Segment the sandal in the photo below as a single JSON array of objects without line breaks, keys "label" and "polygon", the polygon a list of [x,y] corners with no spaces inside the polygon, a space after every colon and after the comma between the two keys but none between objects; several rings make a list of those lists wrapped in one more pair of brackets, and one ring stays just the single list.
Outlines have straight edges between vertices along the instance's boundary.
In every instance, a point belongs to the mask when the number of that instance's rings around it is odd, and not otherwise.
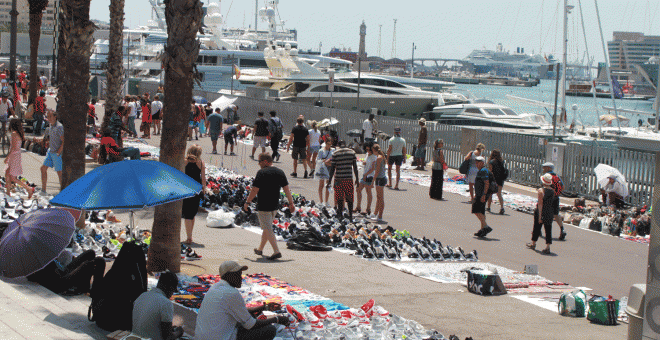
[{"label": "sandal", "polygon": [[263,252],[255,248],[254,251],[254,252],[256,255],[260,255],[260,257],[263,253]]},{"label": "sandal", "polygon": [[551,254],[551,253],[550,249],[547,248],[543,250],[542,249],[541,254],[547,255]]},{"label": "sandal", "polygon": [[526,247],[530,249],[535,250],[536,246],[536,245],[531,243],[527,243],[526,246]]},{"label": "sandal", "polygon": [[282,257],[282,254],[278,252],[273,254],[267,258],[269,260],[273,260],[278,259]]}]

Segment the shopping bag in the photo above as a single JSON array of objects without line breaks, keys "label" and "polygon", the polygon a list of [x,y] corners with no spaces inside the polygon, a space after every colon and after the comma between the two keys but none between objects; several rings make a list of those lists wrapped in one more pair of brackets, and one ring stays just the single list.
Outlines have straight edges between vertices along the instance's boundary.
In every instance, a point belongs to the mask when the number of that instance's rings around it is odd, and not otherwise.
[{"label": "shopping bag", "polygon": [[490,271],[480,270],[481,269],[473,270],[475,269],[466,271],[468,276],[467,281],[468,291],[481,295],[502,295],[507,293],[499,275]]},{"label": "shopping bag", "polygon": [[466,175],[469,171],[471,159],[466,159],[468,160],[464,160],[459,167],[459,173]]},{"label": "shopping bag", "polygon": [[586,313],[586,306],[587,300],[585,292],[581,290],[575,290],[571,292],[563,293],[560,297],[558,305],[558,310],[560,315],[576,317],[585,317]]},{"label": "shopping bag", "polygon": [[604,325],[617,325],[617,318],[619,310],[619,301],[611,297],[607,298],[602,296],[594,295],[588,302],[589,310],[587,314],[587,319],[592,322]]},{"label": "shopping bag", "polygon": [[206,222],[207,227],[218,228],[223,228],[232,227],[234,222],[235,216],[234,212],[225,212],[222,210],[211,211],[207,216],[207,224]]}]

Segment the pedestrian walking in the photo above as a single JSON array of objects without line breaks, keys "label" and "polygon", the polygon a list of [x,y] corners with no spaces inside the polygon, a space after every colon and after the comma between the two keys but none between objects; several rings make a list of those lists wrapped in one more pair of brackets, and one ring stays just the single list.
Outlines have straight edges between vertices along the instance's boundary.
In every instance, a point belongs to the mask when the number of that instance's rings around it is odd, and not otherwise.
[{"label": "pedestrian walking", "polygon": [[[337,216],[339,217],[343,216],[344,200],[347,204],[349,220],[353,221],[353,214],[352,214],[354,194],[353,187],[359,185],[359,177],[357,163],[357,159],[355,153],[352,149],[346,147],[345,141],[338,142],[339,149],[334,152],[332,156],[332,166],[330,169],[330,175],[328,181],[327,187],[330,187],[334,176],[334,186]],[[353,174],[355,177],[355,182],[353,179]]]},{"label": "pedestrian walking", "polygon": [[288,201],[290,211],[294,212],[295,208],[290,190],[288,181],[284,173],[281,169],[272,166],[273,161],[272,156],[268,153],[261,153],[258,157],[260,169],[257,173],[253,181],[249,195],[244,205],[244,210],[249,212],[249,206],[256,196],[257,202],[257,211],[259,223],[262,229],[262,235],[259,247],[254,249],[254,253],[258,255],[262,255],[265,246],[268,241],[273,249],[273,254],[267,258],[273,260],[283,257],[277,245],[277,241],[273,229],[273,221],[279,208],[280,196],[280,190],[283,190]]},{"label": "pedestrian walking", "polygon": [[[96,121],[98,118],[95,112],[96,99],[92,98],[90,102],[89,104],[88,102],[87,121],[88,133],[93,133],[96,129],[95,130]],[[36,136],[36,131],[35,134]]]},{"label": "pedestrian walking", "polygon": [[546,248],[540,252],[543,254],[550,254],[550,244],[552,244],[552,232],[553,208],[555,193],[554,189],[552,188],[553,182],[553,177],[549,172],[540,177],[541,181],[542,187],[537,190],[537,196],[538,200],[534,214],[534,221],[531,242],[525,245],[529,248],[535,251],[537,241],[541,233],[541,227],[544,227],[545,233]]},{"label": "pedestrian walking", "polygon": [[[352,212],[362,213],[368,216],[371,216],[372,193],[371,189],[373,188],[374,172],[374,166],[377,156],[373,153],[372,144],[371,142],[365,142],[364,147],[367,156],[363,164],[363,174],[356,189],[356,207]],[[362,200],[362,190],[365,190],[366,196],[366,210],[362,212],[361,204]]]},{"label": "pedestrian walking", "polygon": [[431,182],[429,191],[430,199],[443,200],[443,193],[444,171],[447,165],[446,164],[443,149],[444,143],[442,139],[437,139],[434,143],[432,172]]},{"label": "pedestrian walking", "polygon": [[236,125],[229,124],[228,126],[223,133],[225,143],[224,148],[224,155],[227,155],[227,148],[229,144],[231,146],[230,150],[230,154],[231,156],[235,155],[234,150],[234,145],[236,144],[236,140],[238,135],[238,130],[236,126]]},{"label": "pedestrian walking", "polygon": [[387,187],[392,187],[392,168],[394,164],[396,168],[396,181],[394,186],[394,190],[399,190],[400,171],[401,165],[404,162],[406,153],[406,143],[405,139],[400,136],[401,131],[401,127],[395,127],[394,132],[394,136],[389,140],[389,144],[387,153],[388,167],[388,177],[389,181]]},{"label": "pedestrian walking", "polygon": [[207,103],[202,109],[200,122],[199,127],[200,129],[201,137],[206,137],[208,133],[208,131],[206,127],[206,122],[208,118],[208,116],[212,114],[213,113],[213,109],[210,102],[207,102]]},{"label": "pedestrian walking", "polygon": [[268,128],[269,122],[264,117],[264,112],[257,112],[258,117],[254,123],[254,134],[252,152],[250,157],[254,160],[254,155],[257,148],[261,146],[261,153],[265,152],[266,143],[269,133]]},{"label": "pedestrian walking", "polygon": [[306,151],[310,144],[309,131],[304,126],[304,118],[298,116],[297,121],[297,125],[292,129],[287,146],[286,151],[288,152],[291,145],[293,144],[292,156],[293,160],[293,170],[292,177],[297,177],[297,168],[299,159],[302,161],[305,172],[304,173],[304,178],[308,178],[308,170],[307,155]]},{"label": "pedestrian walking", "polygon": [[47,110],[47,118],[50,126],[47,130],[46,138],[49,142],[49,147],[41,169],[42,191],[46,194],[47,178],[47,172],[48,168],[53,168],[56,172],[58,176],[60,185],[61,187],[62,179],[62,159],[61,155],[63,150],[63,138],[64,134],[63,129],[63,125],[57,121],[57,114],[52,110]]},{"label": "pedestrian walking", "polygon": [[325,185],[327,180],[329,179],[329,169],[328,169],[331,165],[331,160],[334,149],[333,148],[332,137],[329,137],[329,140],[326,140],[323,149],[319,150],[317,161],[316,175],[319,180],[319,185],[318,189],[319,197],[319,203],[329,205],[329,188]]},{"label": "pedestrian walking", "polygon": [[368,143],[372,144],[375,142],[375,138],[374,134],[375,124],[374,120],[375,116],[372,112],[370,115],[369,113],[368,119],[365,119],[362,126],[362,143],[364,144]]},{"label": "pedestrian walking", "polygon": [[126,99],[128,111],[127,117],[126,124],[130,132],[131,131],[134,135],[138,135],[135,127],[135,120],[137,116],[137,104],[133,96],[126,96]]},{"label": "pedestrian walking", "polygon": [[222,130],[223,123],[223,118],[220,113],[220,109],[216,108],[215,112],[207,116],[206,124],[206,128],[211,139],[212,147],[212,154],[217,154],[217,141]]},{"label": "pedestrian walking", "polygon": [[426,147],[428,135],[425,118],[421,118],[419,121],[420,129],[418,137],[417,149],[415,153],[416,161],[417,166],[415,170],[425,171],[425,167]]},{"label": "pedestrian walking", "polygon": [[321,132],[319,131],[317,125],[319,124],[315,121],[311,121],[311,129],[309,129],[309,135],[310,141],[309,148],[307,154],[307,161],[310,166],[310,177],[313,178],[315,173],[316,165],[316,161],[319,151],[321,148]]},{"label": "pedestrian walking", "polygon": [[142,138],[150,139],[151,131],[152,118],[151,107],[151,103],[149,100],[148,94],[145,95],[140,102],[142,106],[141,124],[140,129],[143,133]]},{"label": "pedestrian walking", "polygon": [[[205,165],[201,157],[202,155],[202,149],[199,145],[195,144],[188,148],[186,157],[185,174],[189,176],[202,185],[202,189],[206,187]],[[200,200],[203,196],[203,191],[193,197],[189,198],[183,200],[182,211],[182,216],[184,220],[186,235],[187,237],[184,243],[189,245],[193,243],[193,230],[195,221],[195,217],[199,209]]]},{"label": "pedestrian walking", "polygon": [[193,137],[193,133],[195,128],[196,123],[195,119],[197,109],[194,100],[193,100],[190,107],[189,117],[188,126],[188,141],[192,141]]},{"label": "pedestrian walking", "polygon": [[161,124],[163,104],[160,100],[161,97],[158,95],[154,96],[154,100],[151,104],[151,108],[153,127],[153,131],[154,135],[160,135],[161,131]]},{"label": "pedestrian walking", "polygon": [[12,118],[8,127],[11,134],[9,153],[8,154],[4,161],[5,165],[6,191],[8,197],[11,193],[12,183],[16,183],[25,189],[28,193],[28,199],[32,198],[35,190],[35,187],[30,187],[24,182],[18,179],[18,176],[22,175],[23,171],[22,166],[21,145],[25,139],[21,120],[17,118]]},{"label": "pedestrian walking", "polygon": [[542,165],[542,170],[544,174],[548,173],[552,175],[552,188],[555,194],[552,207],[553,213],[553,219],[556,221],[560,228],[560,236],[557,240],[564,241],[567,235],[564,228],[562,219],[559,215],[559,205],[560,201],[559,197],[563,191],[563,182],[560,177],[554,171],[554,164],[550,162],[547,162]]},{"label": "pedestrian walking", "polygon": [[45,101],[45,95],[46,95],[45,91],[40,91],[39,96],[35,98],[34,106],[33,119],[35,123],[33,132],[35,136],[40,136],[42,132],[42,128],[44,123],[44,119],[47,108]]},{"label": "pedestrian walking", "polygon": [[384,194],[384,188],[387,183],[387,179],[386,175],[385,168],[387,161],[386,156],[378,144],[374,144],[372,147],[372,151],[376,158],[374,165],[374,178],[373,183],[375,187],[376,195],[376,200],[375,209],[374,213],[378,222],[382,222],[384,210],[385,205]]},{"label": "pedestrian walking", "polygon": [[279,161],[280,155],[278,151],[279,145],[283,137],[283,125],[280,119],[276,115],[276,111],[270,111],[269,127],[268,127],[271,138],[270,143],[271,144],[272,156],[276,161]]},{"label": "pedestrian walking", "polygon": [[[488,166],[498,186],[496,194],[501,208],[500,209],[499,214],[502,215],[505,213],[504,207],[504,203],[502,195],[503,185],[506,178],[506,169],[502,158],[501,153],[498,149],[494,149],[491,153],[488,162]],[[491,212],[492,194],[488,200],[487,207],[487,211]]]},{"label": "pedestrian walking", "polygon": [[491,227],[486,224],[485,207],[490,184],[489,177],[489,173],[487,167],[485,167],[485,160],[483,156],[477,156],[475,159],[475,163],[478,169],[475,179],[474,192],[475,190],[475,198],[472,204],[472,212],[478,219],[480,223],[480,229],[477,233],[473,234],[478,237],[484,237],[493,230]]},{"label": "pedestrian walking", "polygon": [[476,164],[476,158],[482,156],[482,153],[485,148],[485,144],[480,143],[476,145],[476,149],[468,153],[464,159],[466,160],[470,160],[470,167],[467,176],[469,186],[469,190],[471,199],[470,198],[470,203],[474,203],[475,199],[475,191],[474,189],[476,177],[479,170]]}]

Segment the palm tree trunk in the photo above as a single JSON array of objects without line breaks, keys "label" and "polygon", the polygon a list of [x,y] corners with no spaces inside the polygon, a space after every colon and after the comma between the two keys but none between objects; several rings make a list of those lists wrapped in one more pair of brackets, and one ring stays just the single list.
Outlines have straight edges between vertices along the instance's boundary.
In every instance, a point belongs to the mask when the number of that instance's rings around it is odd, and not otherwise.
[{"label": "palm tree trunk", "polygon": [[[66,43],[64,39],[64,25],[60,24],[59,27],[57,59],[58,57],[57,68],[57,78],[58,82],[57,87],[58,87],[56,108],[56,112],[63,112],[65,107],[67,107],[67,99],[66,95],[68,83],[64,80],[66,76],[66,68],[67,64],[66,59]],[[59,23],[64,22],[64,9],[62,5],[59,6],[58,19]]]},{"label": "palm tree trunk", "polygon": [[37,68],[38,53],[41,30],[41,26],[43,11],[48,4],[48,0],[29,0],[29,25],[30,47],[30,71],[29,94],[28,102],[32,102],[37,96],[37,87],[39,80],[39,76]]},{"label": "palm tree trunk", "polygon": [[110,12],[109,51],[107,61],[107,70],[106,74],[107,80],[105,109],[105,113],[103,119],[102,130],[107,128],[112,114],[117,111],[121,103],[123,72],[123,40],[124,12],[125,0],[111,0],[109,8]]},{"label": "palm tree trunk", "polygon": [[[195,71],[194,67],[199,51],[199,42],[196,38],[196,34],[200,30],[202,17],[202,3],[198,0],[170,0],[166,5],[165,13],[167,25],[168,38],[163,57],[163,64],[165,72],[165,89],[164,116],[162,122],[162,132],[160,161],[183,171],[189,111],[192,98],[193,79]],[[180,201],[159,206],[155,209],[152,239],[149,249],[147,267],[149,272],[162,271],[168,269],[173,272],[180,272],[180,248],[181,214],[182,203]]]},{"label": "palm tree trunk", "polygon": [[87,106],[89,98],[89,59],[91,55],[91,49],[93,42],[93,34],[96,27],[89,19],[90,5],[91,0],[64,0],[62,4],[64,19],[61,24],[64,26],[63,33],[66,49],[66,73],[63,81],[67,83],[65,96],[67,100],[67,106],[59,113],[64,126],[64,143],[62,157],[63,166],[62,181],[62,189],[77,179],[83,176],[85,171],[85,156],[84,151],[85,145]]}]

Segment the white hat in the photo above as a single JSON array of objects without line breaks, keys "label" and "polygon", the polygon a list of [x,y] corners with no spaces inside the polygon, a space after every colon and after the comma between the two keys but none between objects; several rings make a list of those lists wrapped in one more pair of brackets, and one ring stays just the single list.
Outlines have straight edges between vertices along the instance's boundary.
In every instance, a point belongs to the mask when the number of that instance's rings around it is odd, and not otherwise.
[{"label": "white hat", "polygon": [[608,177],[608,178],[613,179],[617,179],[618,176],[615,174],[610,174]]},{"label": "white hat", "polygon": [[553,169],[554,169],[554,164],[550,162],[545,162],[547,163],[542,164],[542,167],[547,167]]},{"label": "white hat", "polygon": [[550,185],[552,184],[552,180],[553,178],[551,174],[550,173],[546,173],[540,177],[541,181],[543,184],[544,185]]},{"label": "white hat", "polygon": [[242,266],[237,263],[238,262],[232,261],[225,261],[220,265],[219,270],[219,275],[222,277],[224,274],[232,272],[239,272],[247,270],[249,268],[246,266]]},{"label": "white hat", "polygon": [[482,156],[477,156],[475,159],[475,161],[478,161],[485,162],[485,158]]}]

